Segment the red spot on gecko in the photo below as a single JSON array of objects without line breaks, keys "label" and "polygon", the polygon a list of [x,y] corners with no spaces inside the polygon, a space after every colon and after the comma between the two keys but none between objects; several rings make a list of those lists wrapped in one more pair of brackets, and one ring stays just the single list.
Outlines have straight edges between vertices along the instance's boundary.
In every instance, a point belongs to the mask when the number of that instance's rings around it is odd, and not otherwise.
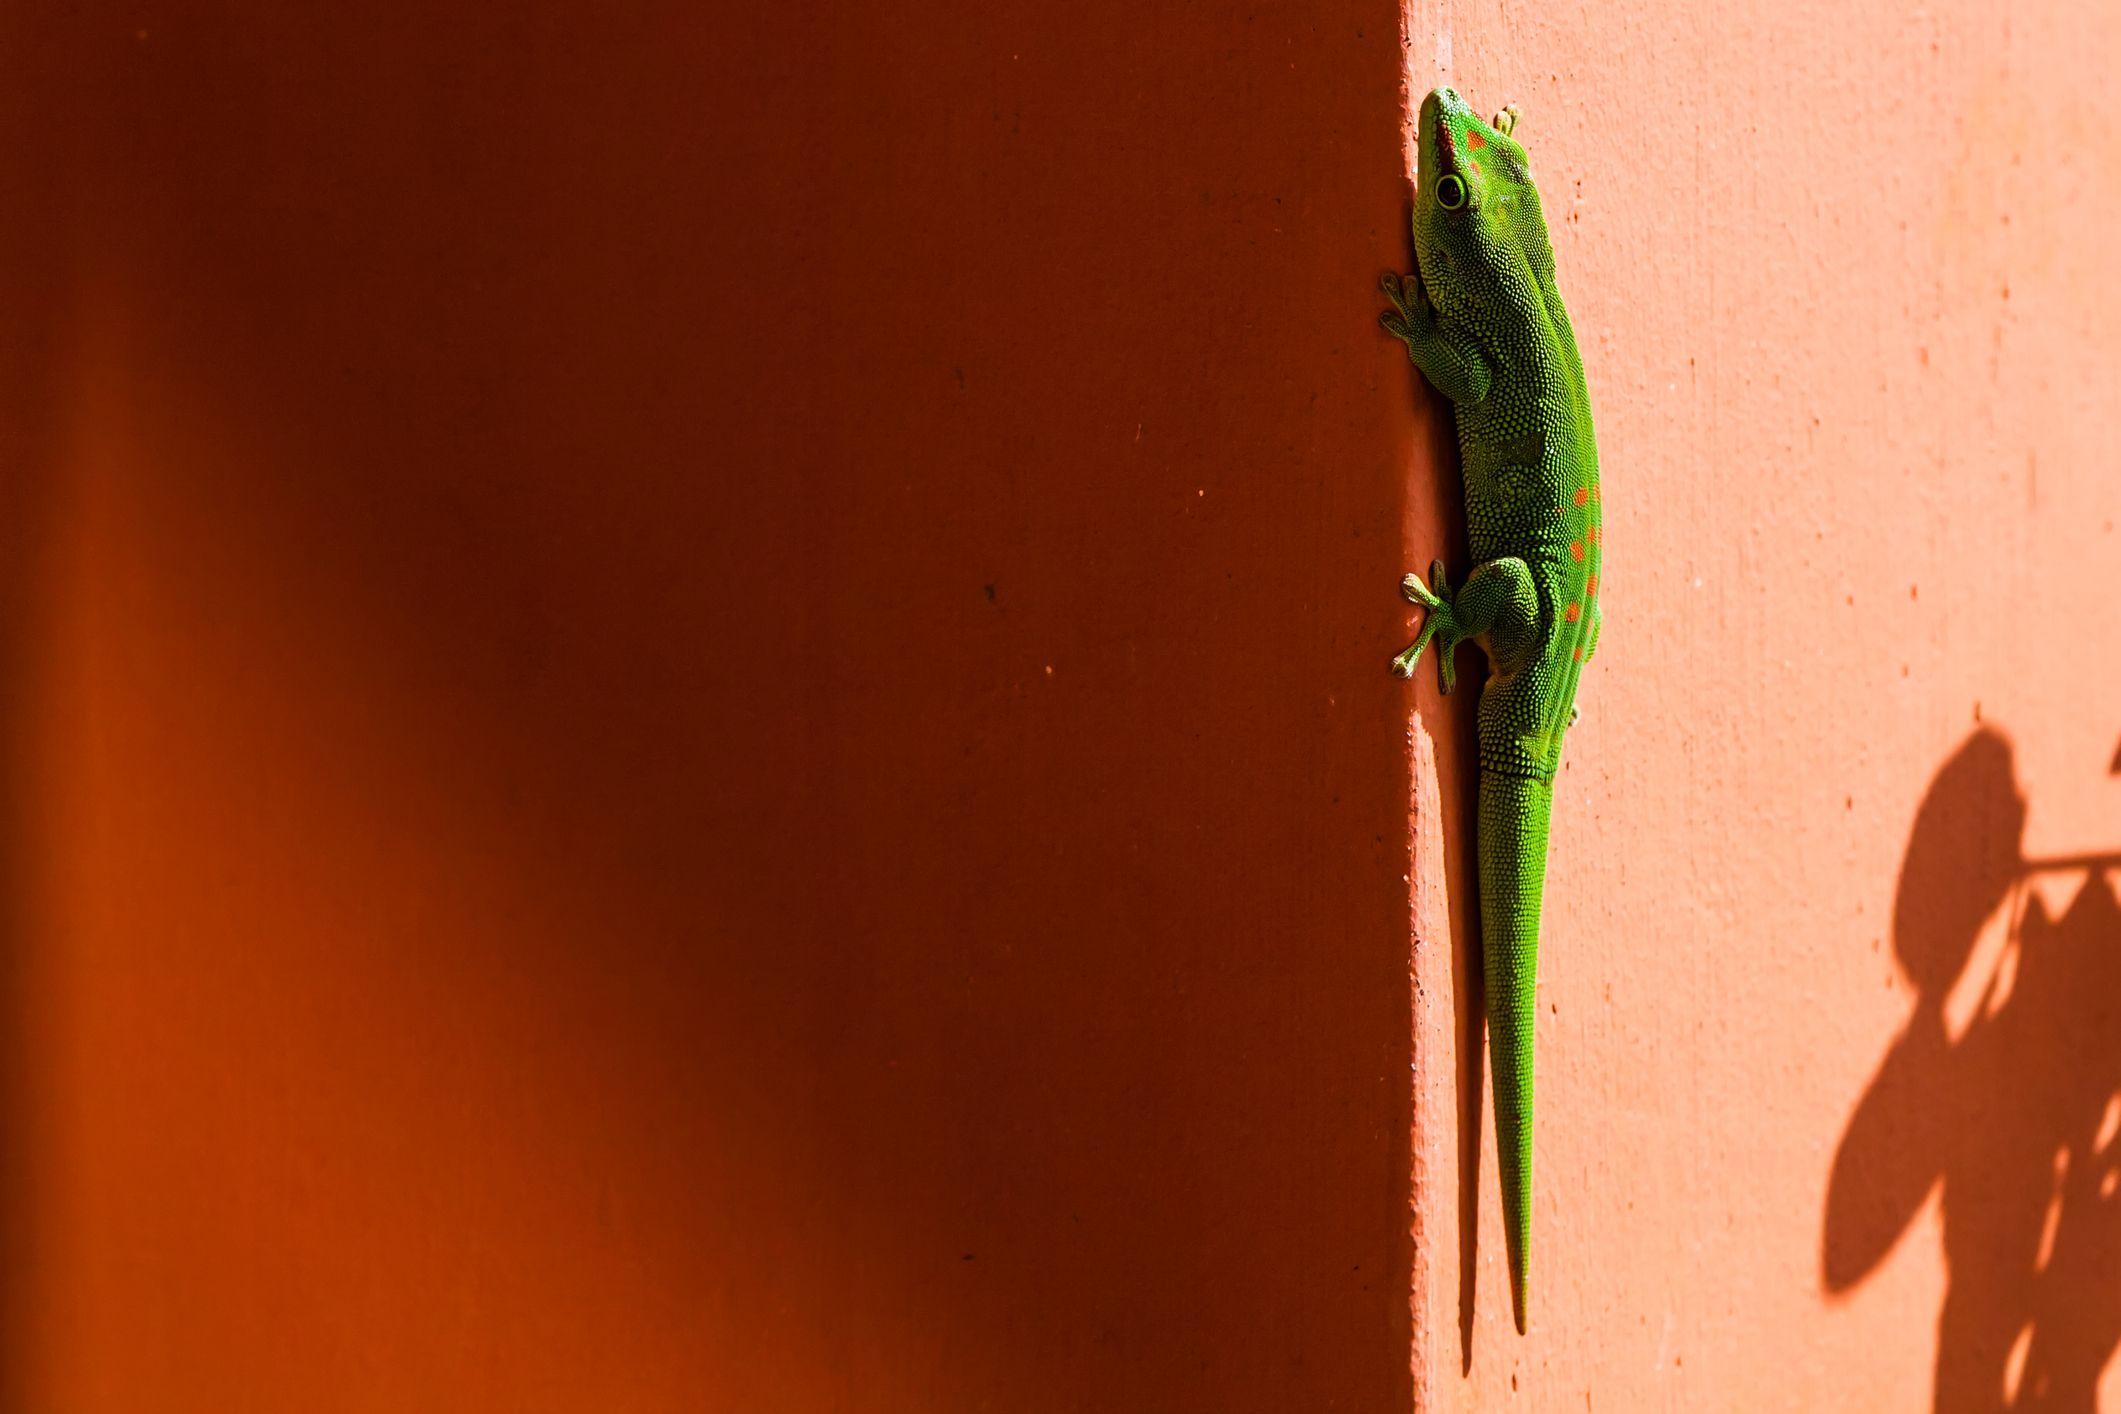
[{"label": "red spot on gecko", "polygon": [[1584,557],[1584,547],[1582,541],[1574,541],[1569,547],[1573,561],[1581,562]]},{"label": "red spot on gecko", "polygon": [[1587,597],[1594,597],[1597,593],[1599,581],[1599,575],[1594,572],[1588,576],[1586,592]]},{"label": "red spot on gecko", "polygon": [[1467,145],[1469,149],[1477,149],[1485,147],[1487,144],[1477,131],[1469,131],[1467,138]]},{"label": "red spot on gecko", "polygon": [[1591,545],[1598,545],[1601,541],[1601,527],[1594,524],[1587,529],[1586,536],[1586,542]]},{"label": "red spot on gecko", "polygon": [[1588,487],[1578,487],[1574,493],[1574,503],[1578,508],[1585,506],[1589,498],[1590,493]]},{"label": "red spot on gecko", "polygon": [[1581,603],[1573,603],[1566,607],[1564,618],[1566,622],[1573,623],[1578,622],[1581,616]]},{"label": "red spot on gecko", "polygon": [[1477,176],[1482,174],[1482,169],[1478,160],[1469,160],[1468,165],[1469,169],[1472,174]]},{"label": "red spot on gecko", "polygon": [[1579,646],[1574,650],[1573,657],[1574,661],[1580,663],[1584,660],[1583,649]]}]

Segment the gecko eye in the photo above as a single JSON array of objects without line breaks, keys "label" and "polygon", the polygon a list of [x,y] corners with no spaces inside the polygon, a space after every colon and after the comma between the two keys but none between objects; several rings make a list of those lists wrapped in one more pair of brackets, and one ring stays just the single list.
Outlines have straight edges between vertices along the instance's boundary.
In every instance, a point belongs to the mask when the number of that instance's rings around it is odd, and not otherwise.
[{"label": "gecko eye", "polygon": [[1467,194],[1465,184],[1461,178],[1455,174],[1446,173],[1438,180],[1436,192],[1438,203],[1443,209],[1454,211],[1465,207]]}]

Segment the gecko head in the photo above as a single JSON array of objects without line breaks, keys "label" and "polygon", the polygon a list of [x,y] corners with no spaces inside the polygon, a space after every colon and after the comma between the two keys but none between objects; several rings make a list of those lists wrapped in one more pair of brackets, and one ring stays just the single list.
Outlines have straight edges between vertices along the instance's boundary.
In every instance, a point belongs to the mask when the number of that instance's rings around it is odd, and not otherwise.
[{"label": "gecko head", "polygon": [[1528,272],[1551,278],[1554,260],[1526,151],[1513,134],[1518,120],[1514,106],[1484,121],[1452,88],[1438,87],[1423,98],[1418,119],[1418,180],[1412,228],[1423,281],[1433,299],[1445,307]]}]

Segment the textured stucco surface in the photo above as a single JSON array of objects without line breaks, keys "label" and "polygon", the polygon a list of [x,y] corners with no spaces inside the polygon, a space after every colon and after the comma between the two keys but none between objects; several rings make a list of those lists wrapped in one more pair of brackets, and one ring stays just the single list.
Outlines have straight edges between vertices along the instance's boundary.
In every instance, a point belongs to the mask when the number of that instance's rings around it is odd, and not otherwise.
[{"label": "textured stucco surface", "polygon": [[[2080,856],[2121,848],[2121,621],[2115,614],[2119,19],[2075,6],[1791,4],[749,7],[222,4],[14,5],[0,13],[0,268],[10,313],[0,361],[0,1407],[41,1410],[856,1410],[1921,1409],[1943,1346],[1949,1403],[2094,1380],[2111,1350],[2117,911]],[[1532,1334],[1510,1331],[1469,1011],[1468,710],[1384,672],[1410,621],[1392,586],[1460,533],[1444,414],[1375,324],[1377,272],[1405,261],[1402,93],[1444,78],[1484,103],[1521,102],[1601,420],[1610,616],[1559,792],[1544,985]]]},{"label": "textured stucco surface", "polygon": [[[1485,107],[1520,102],[1598,412],[1607,508],[1607,628],[1557,795],[1539,1043],[1538,1209],[1531,1335],[1510,1331],[1490,1149],[1470,1190],[1460,1142],[1469,1120],[1451,949],[1463,725],[1423,676],[1415,698],[1419,1019],[1416,1345],[1421,1384],[1438,1408],[1909,1409],[1939,1407],[2069,1406],[2106,1365],[2121,1325],[2113,1097],[2121,1082],[2121,913],[2082,854],[2121,850],[2121,627],[2114,569],[2121,560],[2121,286],[2112,233],[2121,227],[2121,12],[2076,4],[1646,4],[1570,7],[1416,2],[1407,17],[1412,92],[1447,80]],[[1462,1332],[1466,1191],[1480,1201],[1470,1329]],[[1432,539],[1417,488],[1407,561],[1426,564]]]}]

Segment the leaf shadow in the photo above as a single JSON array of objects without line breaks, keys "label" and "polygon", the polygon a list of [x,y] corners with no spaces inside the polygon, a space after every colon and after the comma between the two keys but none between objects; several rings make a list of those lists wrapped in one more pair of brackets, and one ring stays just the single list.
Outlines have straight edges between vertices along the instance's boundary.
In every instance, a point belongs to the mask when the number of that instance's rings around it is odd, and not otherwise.
[{"label": "leaf shadow", "polygon": [[[1933,1405],[1936,1410],[2095,1409],[2098,1378],[2121,1343],[2121,903],[2114,892],[2121,852],[2029,859],[2023,847],[2026,808],[2008,735],[1986,726],[1965,740],[1936,774],[1915,819],[1898,885],[1893,918],[1893,955],[1915,994],[1914,1007],[1849,1120],[1832,1164],[1823,1228],[1821,1278],[1829,1295],[1847,1294],[1879,1270],[1934,1193],[1939,1195],[1947,1287],[1937,1326]],[[2074,891],[2058,913],[2036,879]],[[2000,948],[1991,943],[1999,912],[2004,931]]]}]

